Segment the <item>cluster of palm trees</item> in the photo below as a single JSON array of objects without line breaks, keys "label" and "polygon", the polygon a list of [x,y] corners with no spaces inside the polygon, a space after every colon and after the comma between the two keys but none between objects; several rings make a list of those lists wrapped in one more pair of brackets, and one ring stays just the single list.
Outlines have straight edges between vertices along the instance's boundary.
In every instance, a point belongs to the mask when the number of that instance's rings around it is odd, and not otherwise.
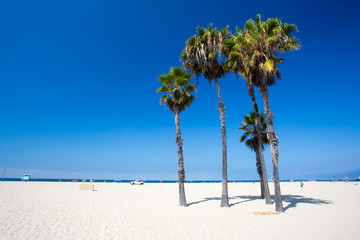
[{"label": "cluster of palm trees", "polygon": [[192,94],[196,90],[196,86],[190,82],[193,75],[198,76],[203,75],[210,83],[215,82],[219,102],[218,109],[220,116],[222,140],[222,188],[221,207],[229,207],[227,180],[227,150],[225,117],[225,107],[222,101],[219,83],[219,79],[231,72],[244,77],[253,104],[254,132],[253,140],[258,162],[258,169],[261,173],[263,192],[266,204],[271,204],[270,194],[267,179],[263,154],[263,146],[265,142],[262,136],[261,116],[256,102],[254,86],[258,88],[262,97],[264,112],[263,118],[266,124],[267,138],[270,144],[273,168],[273,173],[275,192],[275,211],[283,212],[278,169],[278,151],[279,141],[274,129],[273,120],[274,116],[270,108],[268,93],[268,86],[274,85],[277,79],[281,78],[277,65],[282,63],[283,59],[278,54],[298,49],[300,45],[298,40],[293,34],[298,30],[294,24],[283,23],[279,18],[270,18],[265,21],[261,21],[261,16],[257,15],[255,20],[249,19],[245,24],[243,29],[236,27],[236,34],[231,34],[227,27],[219,29],[210,24],[208,28],[196,27],[196,34],[188,39],[180,57],[185,69],[178,67],[171,68],[170,73],[161,75],[158,80],[163,84],[157,91],[166,94],[161,99],[160,103],[164,103],[175,115],[176,135],[176,142],[178,146],[178,169],[180,206],[187,206],[184,188],[185,173],[183,165],[183,155],[179,116],[181,111],[189,107],[195,98]]}]

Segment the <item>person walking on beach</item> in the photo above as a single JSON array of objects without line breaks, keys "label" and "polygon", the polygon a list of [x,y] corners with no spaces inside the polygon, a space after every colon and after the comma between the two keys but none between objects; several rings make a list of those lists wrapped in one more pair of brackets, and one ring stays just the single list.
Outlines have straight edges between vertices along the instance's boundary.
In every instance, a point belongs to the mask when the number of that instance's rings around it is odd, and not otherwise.
[{"label": "person walking on beach", "polygon": [[300,180],[301,189],[303,187],[304,183],[301,181]]}]

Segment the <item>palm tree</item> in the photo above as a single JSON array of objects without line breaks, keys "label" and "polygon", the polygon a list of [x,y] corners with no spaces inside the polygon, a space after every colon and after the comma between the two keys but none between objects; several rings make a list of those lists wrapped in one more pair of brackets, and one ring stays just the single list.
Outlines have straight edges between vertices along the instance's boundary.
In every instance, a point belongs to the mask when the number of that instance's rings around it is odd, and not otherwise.
[{"label": "palm tree", "polygon": [[184,183],[185,179],[185,174],[183,156],[183,150],[180,126],[180,113],[184,110],[188,108],[195,98],[190,92],[196,91],[195,84],[189,83],[192,77],[192,76],[180,67],[173,67],[168,74],[162,74],[158,79],[163,85],[156,91],[159,93],[167,93],[161,97],[160,104],[165,104],[175,115],[176,143],[178,147],[178,169],[179,191],[179,206],[187,206],[185,195]]},{"label": "palm tree", "polygon": [[243,134],[240,139],[240,143],[243,143],[246,139],[245,146],[254,151],[256,155],[256,161],[257,171],[260,179],[261,191],[261,196],[264,200],[265,196],[265,186],[262,171],[263,167],[260,160],[260,154],[264,149],[264,145],[269,145],[269,140],[266,133],[266,125],[264,117],[260,114],[261,134],[260,141],[259,140],[259,136],[256,129],[257,127],[256,120],[257,114],[252,110],[249,115],[243,115],[244,122],[240,124],[241,126],[239,129],[243,131]]},{"label": "palm tree", "polygon": [[[250,62],[251,50],[248,45],[246,41],[246,37],[244,33],[241,29],[237,27],[237,32],[235,36],[233,35],[224,42],[226,51],[227,58],[227,62],[225,65],[228,70],[234,72],[236,76],[241,75],[244,77],[248,91],[248,93],[252,101],[255,115],[255,134],[259,136],[261,135],[261,124],[259,111],[255,96],[254,86],[251,80]],[[257,157],[258,171],[261,170],[261,175],[260,180],[262,188],[262,198],[265,198],[265,204],[272,204],[271,200],[268,182],[266,169],[264,157],[263,152],[263,145],[260,138],[255,138],[257,142],[258,149],[257,153]]]},{"label": "palm tree", "polygon": [[278,58],[279,53],[283,53],[298,49],[300,46],[298,39],[293,35],[297,30],[296,26],[293,24],[282,23],[279,18],[270,18],[265,22],[261,22],[261,16],[257,15],[254,21],[251,19],[246,22],[244,28],[245,40],[251,52],[249,64],[250,75],[250,79],[255,86],[259,88],[262,98],[264,109],[264,115],[267,126],[267,132],[270,142],[270,146],[272,159],[275,194],[275,210],[278,212],[284,212],[282,201],[278,169],[278,153],[279,143],[277,135],[275,133],[273,122],[274,115],[271,111],[268,94],[268,86],[274,85],[276,83],[276,79],[281,79],[281,76],[276,65],[283,62],[283,58]]},{"label": "palm tree", "polygon": [[225,69],[223,65],[224,61],[224,49],[223,44],[225,39],[228,38],[229,34],[227,27],[219,30],[211,24],[210,24],[208,28],[197,27],[195,35],[189,38],[186,42],[186,46],[183,51],[180,58],[183,62],[185,68],[195,75],[200,76],[202,73],[206,79],[210,82],[214,79],[216,87],[219,102],[218,109],[220,115],[222,139],[222,172],[223,176],[222,183],[222,188],[221,207],[229,207],[227,180],[227,146],[226,137],[225,114],[225,108],[221,97],[218,79],[225,75]]}]

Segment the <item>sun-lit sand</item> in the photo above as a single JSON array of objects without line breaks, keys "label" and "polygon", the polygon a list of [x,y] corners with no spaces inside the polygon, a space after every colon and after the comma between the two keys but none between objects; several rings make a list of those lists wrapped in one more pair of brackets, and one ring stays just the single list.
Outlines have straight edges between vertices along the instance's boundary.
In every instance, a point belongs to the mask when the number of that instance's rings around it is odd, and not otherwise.
[{"label": "sun-lit sand", "polygon": [[[281,239],[285,240],[298,239],[358,239],[360,223],[360,183],[324,183],[306,182],[302,189],[298,183],[281,183],[285,212],[278,215],[255,215],[251,212],[274,211],[274,205],[265,205],[264,200],[259,198],[259,183],[229,183],[230,208],[220,208],[221,183],[195,183],[185,184],[186,195],[189,208],[178,207],[178,188],[176,183],[146,183],[142,186],[132,186],[127,183],[95,183],[95,191],[79,191],[79,183],[12,182],[0,182],[0,239],[257,239]],[[271,183],[271,194],[274,188]]]}]

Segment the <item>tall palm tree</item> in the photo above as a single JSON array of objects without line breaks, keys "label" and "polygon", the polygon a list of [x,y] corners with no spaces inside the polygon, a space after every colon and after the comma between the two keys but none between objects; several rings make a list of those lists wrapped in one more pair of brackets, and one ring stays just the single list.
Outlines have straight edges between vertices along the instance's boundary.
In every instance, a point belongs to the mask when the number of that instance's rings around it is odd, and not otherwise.
[{"label": "tall palm tree", "polygon": [[[225,65],[228,70],[234,72],[238,76],[239,74],[243,76],[245,80],[249,95],[252,101],[255,115],[255,134],[259,136],[261,135],[261,124],[259,111],[255,96],[254,86],[251,80],[250,62],[251,50],[247,44],[246,37],[244,33],[241,29],[237,27],[237,32],[235,36],[233,35],[229,38],[225,40],[225,49],[227,57],[227,61]],[[261,170],[261,175],[260,180],[262,188],[262,197],[265,198],[265,204],[272,204],[271,200],[268,182],[266,169],[264,157],[263,152],[263,145],[260,138],[255,138],[259,149],[257,153],[257,163],[259,166],[258,171]]]},{"label": "tall palm tree", "polygon": [[245,140],[245,146],[249,148],[256,153],[256,162],[257,170],[260,180],[261,192],[261,196],[264,200],[265,196],[265,188],[263,178],[262,169],[262,165],[260,159],[260,154],[264,149],[264,145],[268,145],[269,143],[266,132],[266,125],[264,117],[260,115],[261,132],[260,141],[258,141],[259,136],[256,129],[257,127],[256,120],[257,114],[253,111],[251,111],[250,114],[243,116],[244,122],[240,124],[241,126],[239,129],[243,131],[243,134],[240,139],[240,143],[243,143]]},{"label": "tall palm tree", "polygon": [[284,211],[282,203],[278,167],[278,153],[279,143],[277,135],[275,133],[273,121],[274,116],[271,111],[268,93],[268,86],[274,85],[276,83],[276,79],[281,79],[281,76],[276,65],[283,62],[283,59],[278,57],[279,53],[283,53],[298,49],[300,46],[298,39],[293,35],[297,30],[296,26],[293,24],[282,23],[279,18],[270,18],[265,22],[261,21],[261,16],[257,15],[254,21],[251,19],[245,23],[244,32],[248,46],[251,51],[251,55],[249,63],[250,75],[249,73],[250,79],[255,86],[259,88],[263,103],[264,109],[264,115],[267,126],[267,133],[270,141],[273,171],[275,194],[275,209],[278,213]]},{"label": "tall palm tree", "polygon": [[223,44],[225,39],[229,37],[229,32],[226,27],[219,30],[211,24],[210,24],[208,28],[197,27],[195,35],[189,38],[186,42],[186,46],[183,51],[180,58],[183,62],[185,68],[193,74],[200,76],[202,73],[206,79],[210,82],[214,79],[216,87],[219,102],[218,109],[220,115],[222,139],[222,172],[223,176],[222,183],[222,188],[221,207],[229,207],[227,179],[227,146],[226,137],[225,114],[225,108],[221,97],[219,83],[218,79],[225,75],[225,69],[223,65],[224,61],[224,49]]},{"label": "tall palm tree", "polygon": [[159,93],[165,93],[165,95],[161,97],[160,104],[165,104],[175,115],[176,143],[178,147],[178,169],[179,191],[179,206],[187,206],[184,187],[185,175],[183,156],[183,150],[180,126],[180,113],[184,110],[188,108],[195,98],[190,92],[196,91],[196,88],[194,84],[190,83],[192,76],[180,67],[173,67],[168,74],[162,74],[158,79],[163,85],[156,91]]}]

